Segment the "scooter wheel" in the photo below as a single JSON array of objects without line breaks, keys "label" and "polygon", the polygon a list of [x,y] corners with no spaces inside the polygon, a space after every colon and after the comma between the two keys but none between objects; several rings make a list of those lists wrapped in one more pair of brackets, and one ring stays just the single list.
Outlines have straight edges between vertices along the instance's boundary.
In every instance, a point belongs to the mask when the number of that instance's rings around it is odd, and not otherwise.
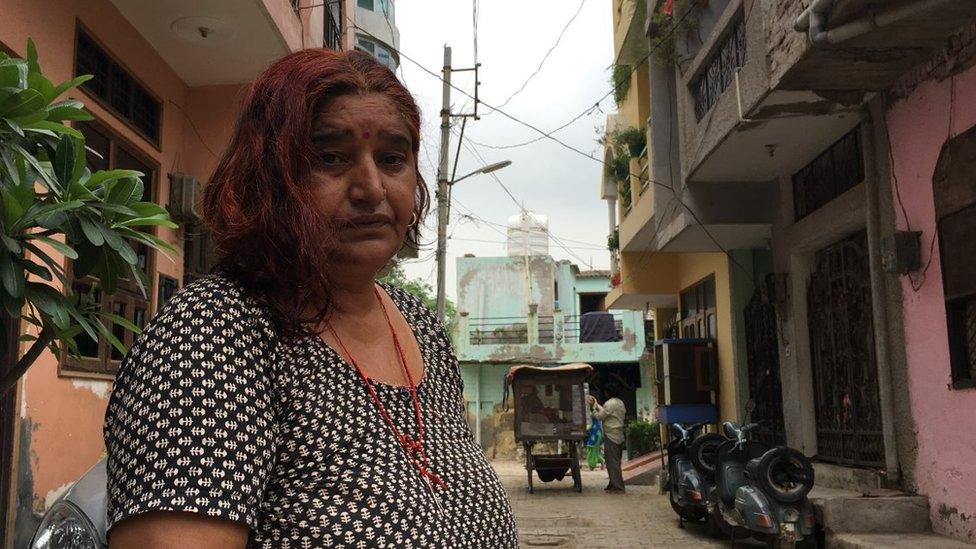
[{"label": "scooter wheel", "polygon": [[782,446],[768,451],[759,458],[755,468],[756,478],[754,479],[759,485],[761,489],[782,503],[794,503],[803,500],[814,486],[814,469],[809,459],[797,450]]},{"label": "scooter wheel", "polygon": [[693,441],[689,448],[689,456],[692,463],[695,468],[701,475],[710,480],[714,478],[717,466],[717,455],[719,446],[727,440],[720,435],[715,433],[704,433]]}]

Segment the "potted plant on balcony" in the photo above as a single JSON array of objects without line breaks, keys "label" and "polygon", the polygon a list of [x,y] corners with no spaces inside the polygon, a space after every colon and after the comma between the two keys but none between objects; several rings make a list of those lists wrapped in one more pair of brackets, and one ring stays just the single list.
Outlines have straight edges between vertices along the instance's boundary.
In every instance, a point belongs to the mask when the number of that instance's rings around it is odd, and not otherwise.
[{"label": "potted plant on balcony", "polygon": [[639,157],[646,148],[646,133],[638,128],[630,127],[617,134],[616,139],[617,144],[622,147],[626,147],[631,158]]},{"label": "potted plant on balcony", "polygon": [[[66,272],[64,258],[73,260],[72,271],[75,277],[88,276],[96,279],[99,292],[114,293],[118,279],[131,276],[146,294],[146,279],[131,244],[135,241],[152,249],[176,251],[171,245],[143,229],[154,225],[177,228],[162,205],[141,201],[143,190],[142,173],[130,170],[91,171],[87,168],[84,135],[64,122],[92,120],[80,101],[55,99],[91,78],[88,74],[55,86],[41,73],[33,41],[28,42],[26,59],[12,58],[0,51],[0,303],[8,321],[20,319],[37,328],[20,339],[32,343],[15,364],[0,367],[0,394],[5,393],[46,349],[78,353],[76,337],[106,338],[121,353],[127,350],[104,321],[138,333],[139,328],[122,317],[100,310],[97,301],[75,290]],[[3,322],[14,327],[17,322]]]},{"label": "potted plant on balcony", "polygon": [[607,246],[609,251],[614,252],[619,250],[619,227],[614,229],[612,233],[608,235],[607,240]]}]

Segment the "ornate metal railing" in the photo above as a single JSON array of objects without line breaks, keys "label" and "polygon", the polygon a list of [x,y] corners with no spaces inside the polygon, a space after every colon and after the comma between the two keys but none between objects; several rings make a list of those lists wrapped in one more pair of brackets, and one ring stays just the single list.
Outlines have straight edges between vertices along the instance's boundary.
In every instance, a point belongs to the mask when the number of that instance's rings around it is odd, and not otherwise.
[{"label": "ornate metal railing", "polygon": [[472,318],[469,322],[468,331],[469,343],[473,345],[516,344],[528,344],[528,325],[526,317],[491,317],[489,318]]},{"label": "ornate metal railing", "polygon": [[715,104],[723,93],[733,81],[736,73],[746,62],[746,40],[744,19],[740,17],[733,25],[727,36],[705,65],[705,67],[692,83],[691,87],[697,119],[701,119]]}]

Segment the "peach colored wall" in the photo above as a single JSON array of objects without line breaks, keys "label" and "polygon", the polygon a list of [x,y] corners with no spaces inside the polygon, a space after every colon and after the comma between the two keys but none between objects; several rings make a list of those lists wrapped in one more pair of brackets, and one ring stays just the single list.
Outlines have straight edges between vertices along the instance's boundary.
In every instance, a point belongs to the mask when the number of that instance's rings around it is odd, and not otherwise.
[{"label": "peach colored wall", "polygon": [[[0,20],[0,40],[22,56],[29,35],[36,42],[43,71],[55,82],[73,77],[74,43],[77,23],[82,25],[163,103],[161,137],[158,148],[117,119],[84,92],[75,89],[66,96],[82,100],[97,119],[158,165],[158,197],[165,205],[169,192],[167,173],[177,170],[194,175],[204,182],[209,177],[230,135],[243,85],[189,88],[108,0],[50,0],[41,8],[35,0],[4,0]],[[19,383],[21,441],[22,464],[13,472],[21,490],[31,489],[30,506],[39,514],[103,454],[102,422],[111,384],[109,380],[59,377],[57,358],[46,351]],[[171,260],[157,253],[156,264],[158,272],[182,279],[182,257],[178,254]],[[156,233],[181,250],[182,232],[165,229]],[[19,530],[29,528],[32,518],[17,517]],[[195,131],[187,121],[188,116],[194,120]],[[200,136],[206,141],[206,146],[200,145]],[[18,531],[15,535],[23,537],[26,532]],[[152,298],[155,306],[155,283]]]},{"label": "peach colored wall", "polygon": [[325,3],[320,0],[299,0],[300,10],[297,14],[289,0],[262,0],[267,15],[273,24],[277,26],[280,35],[284,43],[290,51],[296,51],[308,48],[321,47],[323,43],[323,7],[301,9],[305,7]]},{"label": "peach colored wall", "polygon": [[[938,532],[970,540],[976,539],[976,432],[972,425],[976,404],[976,389],[950,390],[950,366],[939,247],[935,246],[931,263],[920,290],[915,292],[907,278],[903,277],[904,323],[911,403],[917,426],[918,455],[916,475],[919,492],[930,498],[933,527]],[[954,80],[928,81],[920,86],[907,98],[894,103],[886,115],[898,188],[912,229],[922,231],[922,264],[929,262],[929,244],[935,233],[935,221],[932,179],[938,157],[949,134],[955,136],[976,125],[976,67],[954,76]],[[899,230],[907,228],[900,204],[893,204],[897,213]],[[955,87],[950,129],[950,85]],[[974,258],[954,258],[958,261],[972,261]]]}]

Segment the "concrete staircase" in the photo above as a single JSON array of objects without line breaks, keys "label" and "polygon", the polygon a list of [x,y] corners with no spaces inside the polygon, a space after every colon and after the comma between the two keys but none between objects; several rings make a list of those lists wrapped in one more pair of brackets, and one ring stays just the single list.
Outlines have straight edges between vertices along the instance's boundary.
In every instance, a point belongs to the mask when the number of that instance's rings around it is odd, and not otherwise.
[{"label": "concrete staircase", "polygon": [[826,531],[826,547],[833,549],[874,549],[878,548],[913,549],[972,549],[976,546],[932,533],[928,497],[906,494],[895,490],[873,487],[879,484],[871,472],[833,466],[817,463],[815,467],[817,477],[816,486],[809,496]]}]

